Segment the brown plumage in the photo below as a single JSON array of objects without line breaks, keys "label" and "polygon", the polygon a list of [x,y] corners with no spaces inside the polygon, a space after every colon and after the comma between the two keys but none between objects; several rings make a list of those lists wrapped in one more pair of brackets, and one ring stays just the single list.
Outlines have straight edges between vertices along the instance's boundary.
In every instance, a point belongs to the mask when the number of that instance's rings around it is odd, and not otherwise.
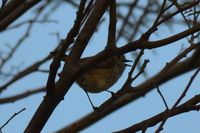
[{"label": "brown plumage", "polygon": [[[121,56],[117,56],[111,57],[107,59],[103,62],[91,68],[87,71],[76,81],[78,85],[86,91],[92,93],[98,93],[104,91],[108,89],[115,83],[116,83],[123,73],[124,69],[125,71],[125,66],[124,62],[125,60],[125,56],[123,55]],[[81,60],[85,60],[84,58]]]}]

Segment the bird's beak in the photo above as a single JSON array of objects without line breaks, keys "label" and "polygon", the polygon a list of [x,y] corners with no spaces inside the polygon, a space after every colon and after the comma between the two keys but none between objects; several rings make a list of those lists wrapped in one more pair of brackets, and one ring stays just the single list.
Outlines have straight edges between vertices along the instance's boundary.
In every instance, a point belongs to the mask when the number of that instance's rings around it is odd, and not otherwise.
[{"label": "bird's beak", "polygon": [[132,65],[127,64],[123,64],[127,67],[132,67]]},{"label": "bird's beak", "polygon": [[125,66],[130,67],[131,67],[133,66],[125,63],[134,62],[130,60],[124,59],[123,61]]},{"label": "bird's beak", "polygon": [[133,62],[133,61],[125,59],[125,60],[122,61],[124,62]]}]

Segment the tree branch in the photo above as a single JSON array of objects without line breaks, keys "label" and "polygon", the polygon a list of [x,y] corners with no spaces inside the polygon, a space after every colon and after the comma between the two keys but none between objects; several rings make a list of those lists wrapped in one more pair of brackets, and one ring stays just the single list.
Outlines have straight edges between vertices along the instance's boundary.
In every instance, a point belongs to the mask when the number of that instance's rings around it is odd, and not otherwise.
[{"label": "tree branch", "polygon": [[[145,128],[153,127],[154,126],[163,120],[165,116],[169,113],[169,110],[167,110],[165,111],[160,113],[150,118],[138,123],[131,126],[125,129],[115,132],[113,133],[124,133],[135,132],[143,130]],[[199,111],[200,108],[196,105],[196,104],[200,103],[200,95],[196,95],[196,96],[192,98],[186,102],[182,104],[177,107],[176,107],[172,110],[171,111],[169,118],[170,117],[171,117],[184,113],[191,111]]]},{"label": "tree branch", "polygon": [[[151,83],[157,83],[155,84],[160,85],[176,77],[194,69],[198,67],[199,67],[200,63],[200,54],[199,56],[200,49],[196,49],[198,50],[193,54],[193,56],[182,62],[176,64],[171,68],[167,71],[165,75],[160,75],[163,73],[159,73],[157,74],[153,77],[146,81],[142,83],[138,86],[133,88],[134,87],[129,88],[129,90],[133,90],[133,93],[132,93],[125,95],[121,92],[120,91],[115,94],[117,97],[121,97],[116,100],[116,98],[112,98],[112,97],[102,104],[99,108],[100,113],[94,112],[91,113],[87,115],[79,120],[74,122],[69,125],[58,131],[57,132],[57,133],[68,132],[76,132],[82,130],[87,127],[91,125],[101,119],[120,108],[128,104],[129,103],[134,101],[142,96],[143,96],[154,89],[154,85]],[[126,89],[121,89],[124,90]]]}]

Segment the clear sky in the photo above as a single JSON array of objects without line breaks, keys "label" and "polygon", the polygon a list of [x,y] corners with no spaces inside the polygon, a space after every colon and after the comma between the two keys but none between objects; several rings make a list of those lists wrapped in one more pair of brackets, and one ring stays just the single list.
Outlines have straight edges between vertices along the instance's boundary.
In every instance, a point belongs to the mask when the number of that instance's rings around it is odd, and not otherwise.
[{"label": "clear sky", "polygon": [[[51,34],[59,31],[61,39],[65,37],[72,25],[75,17],[76,9],[66,4],[64,4],[55,12],[54,12],[50,18],[58,21],[58,23],[36,24],[33,28],[29,37],[16,52],[12,61],[7,66],[11,64],[21,66],[21,70],[32,64],[34,62],[46,56],[57,44],[57,37]],[[165,110],[165,107],[158,93],[155,90],[150,93],[125,107],[117,111],[90,127],[82,131],[82,133],[93,133],[97,131],[104,133],[108,133],[119,130],[146,119],[159,113],[160,112]],[[65,97],[64,101],[61,102],[52,115],[41,133],[49,133],[55,131],[92,111],[92,108],[83,90],[74,84]],[[0,126],[4,123],[16,112],[25,107],[26,110],[13,119],[2,131],[6,133],[12,133],[10,132],[20,133],[24,130],[43,98],[44,92],[10,104],[0,105]],[[182,44],[188,46],[186,38],[169,46],[163,47],[152,51],[146,50],[142,60],[149,58],[150,62],[147,67],[148,77],[146,78],[141,76],[132,85],[137,85],[143,82],[157,72],[179,52]],[[185,114],[179,115],[168,120],[164,127],[163,133],[182,132],[186,133],[193,131],[195,132],[200,130],[199,124],[200,116],[198,112],[193,111]],[[36,72],[10,86],[0,97],[11,95],[22,92],[25,90],[45,85],[47,78],[47,74]],[[162,92],[166,99],[169,106],[173,106],[174,102],[180,95],[190,78],[193,72],[190,72],[169,82],[168,82],[160,87]],[[100,27],[90,41],[90,45],[85,51],[83,56],[91,56],[102,50],[105,46],[107,35],[108,18]],[[9,50],[3,45],[7,44],[14,45],[19,36],[23,34],[27,26],[23,26],[18,30],[12,30],[0,33],[1,50]],[[173,32],[166,28],[159,28],[157,32],[159,34],[151,37],[152,40],[157,40],[179,32],[186,28],[177,24],[173,30]],[[106,91],[99,94],[90,94],[93,103],[98,106],[111,96]],[[200,76],[198,76],[193,83],[189,91],[184,99],[185,100],[192,97],[200,92],[199,84],[200,82]],[[130,69],[131,68],[127,68],[119,82],[109,89],[115,91],[122,86]],[[33,14],[30,11],[14,23],[16,24],[28,18]],[[147,133],[152,133],[158,127],[156,126],[147,130]],[[41,67],[43,69],[48,69],[49,62]],[[118,44],[122,46],[125,42],[121,39]],[[131,59],[131,55],[127,55],[127,59]],[[1,85],[4,81],[0,81]],[[9,67],[6,69],[9,71]]]}]

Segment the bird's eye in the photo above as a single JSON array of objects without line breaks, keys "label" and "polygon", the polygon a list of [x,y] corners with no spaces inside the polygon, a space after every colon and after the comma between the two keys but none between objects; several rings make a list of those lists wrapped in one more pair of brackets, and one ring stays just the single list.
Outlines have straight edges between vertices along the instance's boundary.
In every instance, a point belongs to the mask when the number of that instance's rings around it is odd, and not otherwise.
[{"label": "bird's eye", "polygon": [[120,56],[119,54],[117,57],[118,59],[122,57]]}]

